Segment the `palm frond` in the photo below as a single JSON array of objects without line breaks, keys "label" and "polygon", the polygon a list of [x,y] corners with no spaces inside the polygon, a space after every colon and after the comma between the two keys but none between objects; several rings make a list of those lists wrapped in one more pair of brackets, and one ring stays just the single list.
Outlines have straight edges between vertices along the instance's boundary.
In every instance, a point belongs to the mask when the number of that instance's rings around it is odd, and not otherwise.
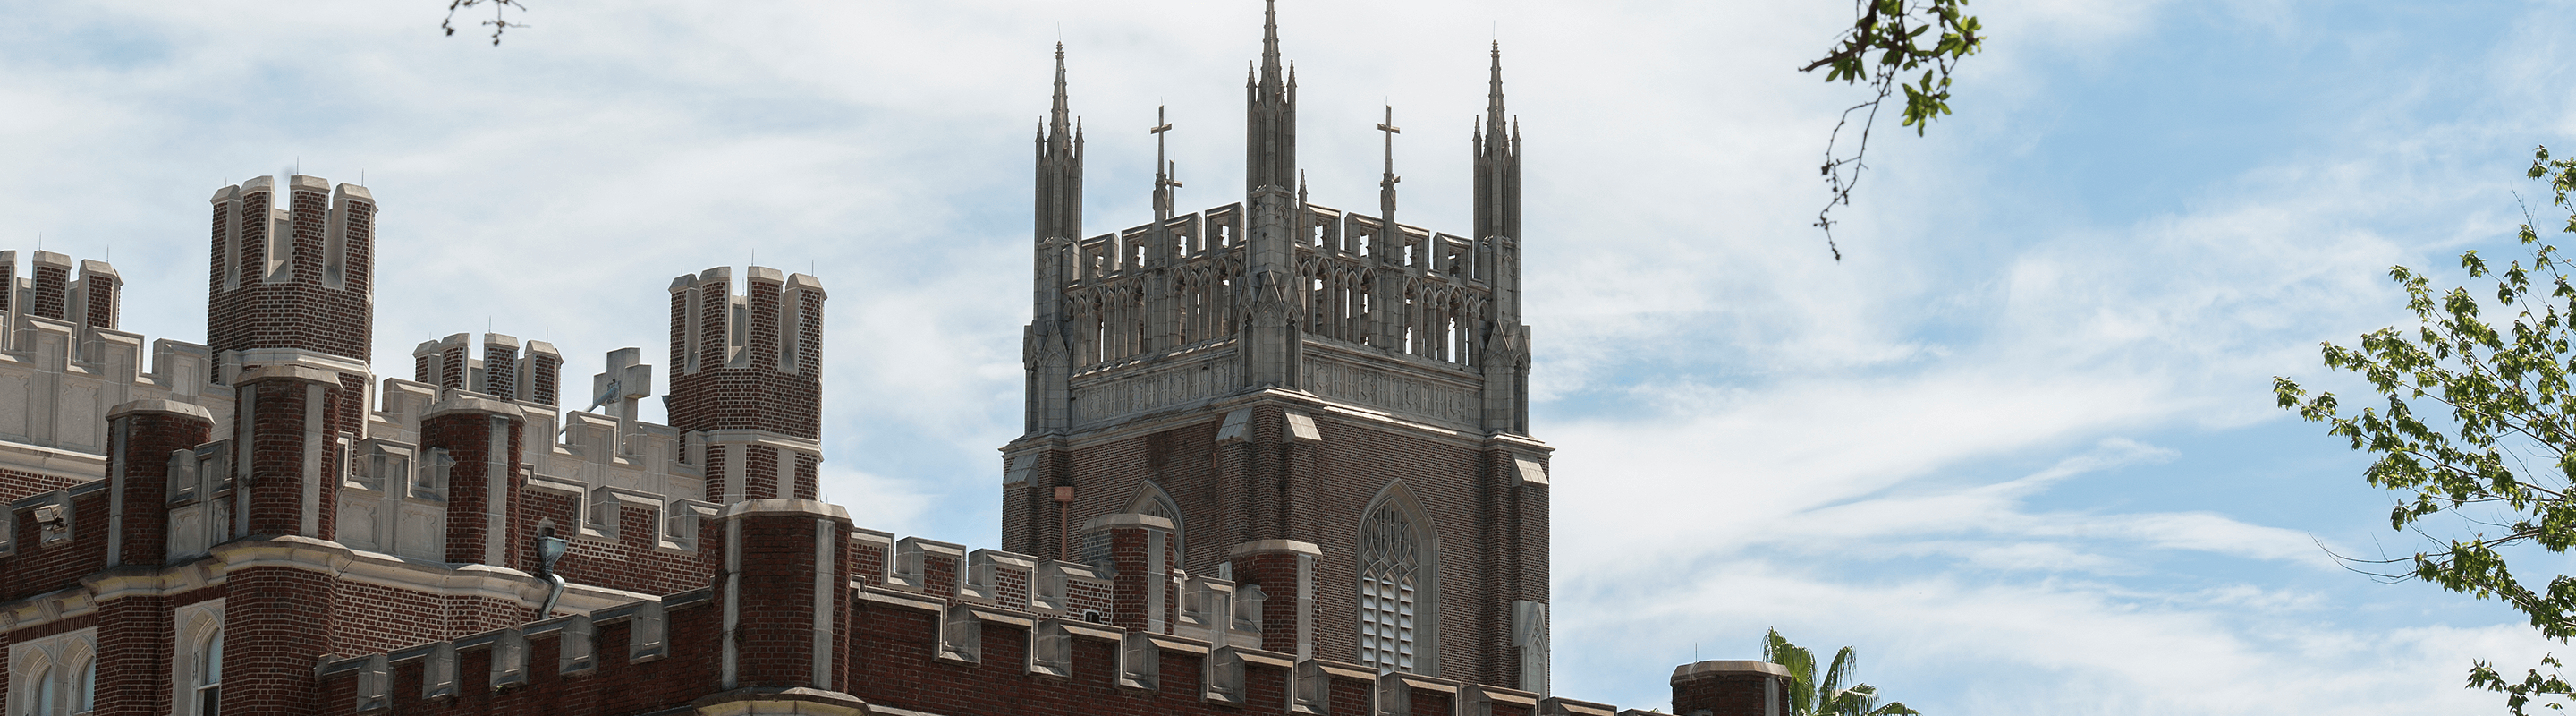
[{"label": "palm frond", "polygon": [[1814,655],[1810,650],[1794,645],[1773,629],[1768,632],[1764,641],[1764,657],[1766,661],[1783,666],[1790,672],[1792,682],[1790,690],[1790,713],[1794,716],[1810,716],[1817,713],[1816,666]]}]

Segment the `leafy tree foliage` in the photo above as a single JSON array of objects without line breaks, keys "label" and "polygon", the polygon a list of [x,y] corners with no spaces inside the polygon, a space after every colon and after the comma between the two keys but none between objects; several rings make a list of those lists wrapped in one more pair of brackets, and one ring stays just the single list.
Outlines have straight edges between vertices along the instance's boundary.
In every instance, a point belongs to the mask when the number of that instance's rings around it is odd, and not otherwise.
[{"label": "leafy tree foliage", "polygon": [[[2565,566],[2564,557],[2544,558],[2532,548],[2563,556],[2576,541],[2576,383],[2576,287],[2569,275],[2576,265],[2526,222],[2518,236],[2531,255],[2498,269],[2473,250],[2460,255],[2469,277],[2494,281],[2492,293],[2456,287],[2437,294],[2422,274],[2400,265],[2389,274],[2404,291],[2418,325],[2385,328],[2363,335],[2356,346],[2323,345],[2324,365],[2359,374],[2385,404],[2347,413],[2330,391],[2310,395],[2290,378],[2275,377],[2277,403],[2379,457],[2364,473],[2370,484],[2398,493],[2390,518],[2391,529],[2415,531],[2429,542],[2422,553],[2381,563],[2403,568],[2384,577],[2425,581],[2449,590],[2504,603],[2525,614],[2542,635],[2563,642],[2576,634],[2576,577],[2552,572]],[[2515,680],[2483,660],[2472,665],[2467,686],[2501,692],[2517,716],[2537,700],[2552,711],[2562,709],[2572,690],[2553,654]],[[2556,206],[2566,210],[2576,186],[2576,160],[2553,160],[2541,146],[2526,176],[2549,181]],[[2425,518],[2447,514],[2460,519],[2447,535]],[[2516,574],[2507,552],[2540,569]],[[2560,231],[2576,234],[2576,215]]]},{"label": "leafy tree foliage", "polygon": [[[1840,34],[1828,54],[1801,69],[1802,73],[1826,69],[1826,81],[1869,85],[1875,96],[1844,110],[1829,140],[1821,172],[1832,194],[1813,225],[1824,231],[1835,260],[1842,258],[1832,238],[1830,211],[1848,202],[1865,166],[1863,161],[1877,114],[1884,103],[1900,89],[1905,97],[1900,126],[1913,126],[1920,137],[1933,120],[1950,113],[1951,73],[1958,62],[1983,48],[1978,19],[1964,12],[1967,0],[1854,0],[1855,20],[1851,28]],[[1856,114],[1863,120],[1855,145],[1842,145],[1842,134]],[[1909,79],[1917,68],[1923,70],[1919,78]],[[1840,151],[1849,146],[1848,157]]]},{"label": "leafy tree foliage", "polygon": [[1867,684],[1842,685],[1853,679],[1857,658],[1854,649],[1848,646],[1841,648],[1821,676],[1817,670],[1817,659],[1811,650],[1794,645],[1773,629],[1768,631],[1764,640],[1764,661],[1788,667],[1792,680],[1790,695],[1791,716],[1884,716],[1915,715],[1921,713],[1899,702],[1880,704],[1876,688]]}]

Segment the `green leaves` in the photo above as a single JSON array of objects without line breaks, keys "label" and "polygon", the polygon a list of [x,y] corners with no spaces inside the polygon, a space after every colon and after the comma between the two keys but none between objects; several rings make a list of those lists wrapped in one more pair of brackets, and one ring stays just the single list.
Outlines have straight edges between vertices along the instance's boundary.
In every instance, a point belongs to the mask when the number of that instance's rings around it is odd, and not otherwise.
[{"label": "green leaves", "polygon": [[[2362,335],[2355,346],[2322,345],[2325,366],[2358,374],[2385,403],[2347,414],[2331,392],[2312,395],[2286,376],[2274,379],[2276,404],[2379,457],[2363,474],[2370,484],[2398,494],[2390,513],[2391,529],[2416,531],[2431,544],[2408,558],[2376,562],[2405,569],[2382,577],[2417,580],[2514,607],[2544,636],[2563,641],[2576,636],[2576,578],[2554,573],[2539,585],[2514,572],[2506,551],[2535,548],[2560,555],[2576,545],[2576,385],[2576,283],[2570,280],[2572,265],[2527,222],[2517,234],[2532,255],[2498,269],[2474,250],[2462,253],[2459,264],[2469,278],[2493,281],[2492,293],[2453,288],[2436,294],[2427,278],[2401,265],[2389,270],[2417,321],[2413,328],[2388,327]],[[2508,681],[2486,662],[2475,663],[2467,685],[2507,694],[2507,706],[2519,716],[2536,697],[2576,697],[2552,657],[2518,681]],[[2576,160],[2553,160],[2541,146],[2525,177],[2550,180],[2554,206],[2569,208],[2569,192],[2576,191]],[[2468,533],[2442,536],[2423,519],[2448,512]],[[2576,233],[2576,216],[2563,229]],[[2555,711],[2563,702],[2542,703]]]},{"label": "green leaves", "polygon": [[[1821,171],[1832,196],[1813,224],[1826,232],[1829,248],[1838,262],[1841,257],[1832,239],[1830,213],[1836,205],[1848,204],[1862,170],[1870,133],[1881,105],[1901,89],[1905,99],[1900,125],[1913,127],[1921,137],[1934,119],[1951,114],[1951,74],[1957,62],[1981,50],[1984,39],[1978,19],[1965,13],[1966,0],[1855,0],[1855,23],[1839,35],[1825,56],[1800,69],[1804,73],[1826,68],[1825,81],[1868,85],[1875,92],[1872,99],[1846,108],[1830,136]],[[1863,120],[1856,145],[1848,157],[1840,153],[1842,133],[1857,112]],[[1900,78],[1921,68],[1920,77],[1909,82]]]},{"label": "green leaves", "polygon": [[1879,716],[1920,715],[1899,701],[1881,705],[1876,688],[1867,684],[1841,685],[1853,679],[1857,658],[1853,647],[1845,646],[1837,652],[1821,678],[1817,672],[1817,661],[1813,652],[1790,642],[1773,629],[1765,633],[1763,654],[1765,661],[1786,667],[1791,676],[1790,716]]}]

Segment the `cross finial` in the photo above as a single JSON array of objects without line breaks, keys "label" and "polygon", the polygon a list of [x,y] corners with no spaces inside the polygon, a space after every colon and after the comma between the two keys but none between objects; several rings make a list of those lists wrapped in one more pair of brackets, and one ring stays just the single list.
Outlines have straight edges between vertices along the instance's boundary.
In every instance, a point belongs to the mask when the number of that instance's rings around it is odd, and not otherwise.
[{"label": "cross finial", "polygon": [[1158,105],[1156,125],[1149,129],[1149,133],[1154,135],[1157,141],[1157,173],[1155,179],[1153,198],[1158,221],[1169,220],[1173,210],[1173,203],[1170,189],[1184,186],[1176,178],[1176,162],[1166,160],[1165,133],[1173,129],[1174,125],[1165,120],[1165,107]]},{"label": "cross finial", "polygon": [[1375,126],[1378,130],[1385,133],[1385,167],[1381,183],[1381,219],[1391,228],[1394,224],[1394,217],[1396,206],[1396,185],[1402,178],[1393,172],[1392,153],[1392,139],[1394,135],[1400,133],[1401,129],[1393,124],[1391,104],[1386,107],[1385,121]]},{"label": "cross finial", "polygon": [[1392,109],[1390,104],[1385,111],[1386,120],[1376,125],[1376,129],[1385,133],[1385,155],[1386,159],[1384,184],[1390,187],[1401,179],[1392,173],[1392,136],[1401,133],[1402,129],[1392,124]]}]

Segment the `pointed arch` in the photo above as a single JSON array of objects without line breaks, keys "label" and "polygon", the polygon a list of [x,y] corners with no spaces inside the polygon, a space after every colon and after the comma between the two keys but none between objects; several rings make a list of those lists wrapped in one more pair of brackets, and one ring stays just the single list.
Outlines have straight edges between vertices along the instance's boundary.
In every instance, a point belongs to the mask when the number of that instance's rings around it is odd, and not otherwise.
[{"label": "pointed arch", "polygon": [[177,654],[171,661],[172,678],[170,683],[175,713],[185,716],[197,716],[208,713],[207,703],[220,698],[223,636],[223,599],[215,599],[182,607],[174,614]]},{"label": "pointed arch", "polygon": [[58,699],[65,713],[81,713],[91,711],[94,703],[95,674],[97,658],[96,649],[87,638],[74,638],[63,645],[60,661],[62,665],[59,674],[61,695]]},{"label": "pointed arch", "polygon": [[1358,661],[1383,673],[1402,672],[1438,676],[1439,557],[1441,553],[1436,525],[1406,484],[1398,478],[1380,490],[1361,513],[1356,543]]},{"label": "pointed arch", "polygon": [[1157,516],[1169,519],[1172,523],[1173,552],[1181,557],[1181,561],[1187,563],[1186,536],[1187,532],[1185,520],[1175,500],[1158,484],[1149,479],[1143,481],[1136,495],[1122,512]]},{"label": "pointed arch", "polygon": [[22,714],[52,716],[54,701],[59,695],[58,679],[53,656],[44,649],[27,649],[16,657],[10,677],[10,716]]}]

